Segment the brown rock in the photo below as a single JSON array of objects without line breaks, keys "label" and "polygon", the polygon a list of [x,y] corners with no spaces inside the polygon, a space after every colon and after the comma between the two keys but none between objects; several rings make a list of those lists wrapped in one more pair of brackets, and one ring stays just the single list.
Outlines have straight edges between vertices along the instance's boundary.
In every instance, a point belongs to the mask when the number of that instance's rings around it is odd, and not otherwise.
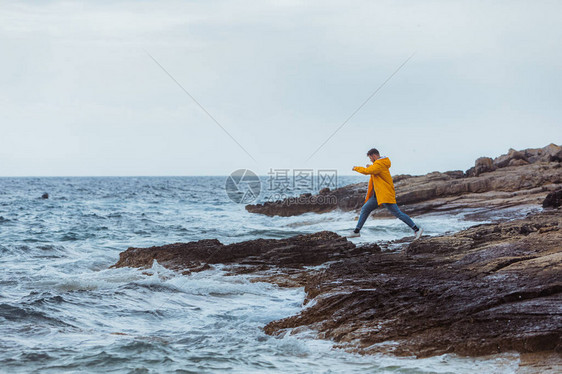
[{"label": "brown rock", "polygon": [[562,204],[562,189],[551,192],[547,195],[542,204],[543,208],[557,208],[561,206]]},{"label": "brown rock", "polygon": [[529,163],[529,162],[523,159],[511,159],[509,162],[508,166],[521,166],[528,165]]},{"label": "brown rock", "polygon": [[495,171],[496,167],[493,163],[493,159],[488,157],[480,157],[482,158],[478,158],[475,162],[475,167],[470,169],[467,172],[467,176],[472,177],[478,176],[481,174],[488,172]]},{"label": "brown rock", "polygon": [[546,161],[553,162],[562,162],[562,147],[552,143],[550,144],[544,148],[544,152],[548,157],[549,158],[544,160]]},{"label": "brown rock", "polygon": [[493,160],[493,162],[496,167],[501,168],[508,166],[511,161],[514,160],[523,160],[527,161],[525,153],[525,151],[517,151],[513,149],[508,150],[508,154],[500,156]]},{"label": "brown rock", "polygon": [[399,174],[394,176],[393,177],[393,183],[396,183],[410,178],[413,176],[406,174]]},{"label": "brown rock", "polygon": [[[312,234],[300,235],[285,239],[259,239],[225,245],[214,239],[185,243],[178,243],[147,248],[129,248],[120,254],[119,261],[111,267],[129,267],[150,268],[155,260],[161,265],[174,270],[188,270],[193,271],[206,264],[228,264],[262,266],[270,267],[275,266],[280,266],[292,268],[319,265],[329,261],[344,257],[350,257],[357,248],[354,244],[332,232],[325,231]],[[360,251],[373,251],[375,248],[365,247]]]},{"label": "brown rock", "polygon": [[460,179],[465,177],[465,173],[461,170],[453,170],[455,171],[450,171],[444,172],[444,174],[454,179]]}]

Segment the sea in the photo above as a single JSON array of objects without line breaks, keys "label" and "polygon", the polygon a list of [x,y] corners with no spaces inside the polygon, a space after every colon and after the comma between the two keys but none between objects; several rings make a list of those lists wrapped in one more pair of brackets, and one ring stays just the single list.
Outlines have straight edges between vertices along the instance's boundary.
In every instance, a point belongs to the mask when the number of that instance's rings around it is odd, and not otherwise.
[{"label": "sea", "polygon": [[[270,337],[262,329],[269,322],[297,314],[303,310],[304,288],[281,288],[272,284],[251,282],[251,275],[227,276],[220,266],[203,272],[184,275],[168,270],[155,262],[150,269],[110,268],[119,258],[119,253],[130,247],[145,247],[215,238],[224,244],[259,238],[284,238],[299,234],[328,230],[344,235],[353,229],[358,213],[337,211],[321,214],[309,213],[293,217],[271,217],[250,213],[227,193],[228,177],[2,177],[0,181],[0,373],[7,373],[390,373],[513,373],[520,359],[516,353],[477,358],[467,358],[448,354],[424,359],[386,355],[357,355],[335,347],[332,341],[317,339],[313,330]],[[356,242],[384,242],[412,236],[411,230],[397,219],[369,219]],[[429,236],[454,232],[476,224],[461,214],[430,214],[413,217]],[[365,181],[364,177],[339,176],[338,186]],[[263,189],[255,202],[271,199]],[[285,191],[297,196],[306,190]],[[265,186],[267,177],[259,177]]]}]

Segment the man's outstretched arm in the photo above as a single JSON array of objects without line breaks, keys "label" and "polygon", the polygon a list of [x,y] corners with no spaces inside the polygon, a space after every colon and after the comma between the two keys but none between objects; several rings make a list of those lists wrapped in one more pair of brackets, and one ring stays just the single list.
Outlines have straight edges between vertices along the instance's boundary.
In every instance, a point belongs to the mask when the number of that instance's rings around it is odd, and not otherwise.
[{"label": "man's outstretched arm", "polygon": [[375,162],[371,165],[365,168],[366,167],[354,166],[352,170],[360,173],[366,175],[374,175],[379,174],[383,171],[383,167]]}]

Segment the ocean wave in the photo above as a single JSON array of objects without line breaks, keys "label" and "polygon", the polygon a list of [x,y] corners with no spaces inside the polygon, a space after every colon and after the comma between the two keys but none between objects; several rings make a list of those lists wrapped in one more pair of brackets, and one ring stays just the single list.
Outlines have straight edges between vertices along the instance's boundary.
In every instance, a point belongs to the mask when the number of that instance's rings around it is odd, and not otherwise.
[{"label": "ocean wave", "polygon": [[78,241],[93,238],[97,237],[94,233],[87,231],[79,232],[73,231],[69,231],[60,236],[60,240],[64,242],[65,241]]},{"label": "ocean wave", "polygon": [[29,308],[11,305],[3,302],[0,306],[0,317],[8,321],[13,322],[38,322],[45,323],[50,325],[61,326],[73,327],[74,326],[61,320],[53,317],[48,316],[46,313]]},{"label": "ocean wave", "polygon": [[38,353],[31,352],[27,353],[23,353],[18,356],[18,361],[25,362],[44,362],[47,360],[51,360],[55,357],[53,357],[46,353]]},{"label": "ocean wave", "polygon": [[46,244],[44,245],[39,245],[34,248],[38,249],[42,251],[55,252],[66,252],[67,250],[67,248],[65,246],[61,245],[50,244]]},{"label": "ocean wave", "polygon": [[104,289],[115,290],[127,284],[137,281],[146,277],[142,272],[136,269],[123,268],[121,269],[107,269],[95,272],[89,272],[74,274],[56,273],[51,270],[50,275],[55,281],[50,280],[38,285],[45,287],[53,287],[60,292],[81,291],[91,291]]}]

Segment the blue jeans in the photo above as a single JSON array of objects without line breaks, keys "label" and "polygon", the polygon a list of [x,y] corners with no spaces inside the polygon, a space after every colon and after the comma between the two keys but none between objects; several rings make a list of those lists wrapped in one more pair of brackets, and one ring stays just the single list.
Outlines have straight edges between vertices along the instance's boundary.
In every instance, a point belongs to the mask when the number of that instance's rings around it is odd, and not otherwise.
[{"label": "blue jeans", "polygon": [[[375,196],[373,196],[363,205],[357,225],[355,230],[360,230],[363,226],[372,211],[378,207],[378,203]],[[412,221],[410,217],[401,211],[396,204],[383,203],[382,205],[386,208],[396,217],[408,225],[410,228],[415,229],[417,228],[416,224]]]}]

